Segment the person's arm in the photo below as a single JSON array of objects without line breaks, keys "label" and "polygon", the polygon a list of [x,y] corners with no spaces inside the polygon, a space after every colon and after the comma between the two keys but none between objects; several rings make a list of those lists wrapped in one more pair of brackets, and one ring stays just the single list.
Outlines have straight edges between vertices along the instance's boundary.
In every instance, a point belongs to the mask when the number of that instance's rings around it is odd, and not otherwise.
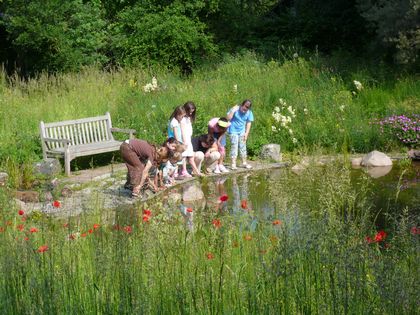
[{"label": "person's arm", "polygon": [[235,105],[228,113],[226,117],[229,121],[232,119],[235,113],[235,112],[239,110],[239,105]]},{"label": "person's arm", "polygon": [[186,134],[187,136],[186,127],[186,123],[182,121],[180,124],[181,130],[181,138],[182,138],[181,142],[186,144],[187,143]]},{"label": "person's arm", "polygon": [[152,163],[148,160],[143,170],[141,178],[139,185],[135,186],[133,189],[133,193],[140,193],[140,191],[144,184],[146,180],[149,176],[149,171],[152,166]]},{"label": "person's arm", "polygon": [[249,120],[246,124],[246,128],[244,136],[244,139],[246,142],[251,128],[251,123]]}]

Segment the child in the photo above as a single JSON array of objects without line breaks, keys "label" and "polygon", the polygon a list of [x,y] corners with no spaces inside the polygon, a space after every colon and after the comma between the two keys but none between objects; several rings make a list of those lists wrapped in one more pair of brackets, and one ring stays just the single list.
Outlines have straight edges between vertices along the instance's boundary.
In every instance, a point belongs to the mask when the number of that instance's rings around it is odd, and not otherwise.
[{"label": "child", "polygon": [[222,172],[224,173],[229,172],[223,164],[223,161],[225,156],[225,152],[226,138],[225,134],[227,130],[230,125],[228,119],[223,117],[221,118],[216,117],[211,119],[208,124],[208,133],[214,137],[217,141],[218,150],[220,154],[220,157],[215,167],[214,172],[218,174]]},{"label": "child", "polygon": [[175,180],[175,176],[178,172],[178,167],[177,163],[182,160],[182,154],[179,152],[175,152],[173,156],[164,164],[164,166],[161,171],[161,180],[163,185],[167,187],[168,187],[174,184]]},{"label": "child", "polygon": [[[171,138],[171,137],[175,138],[178,142],[178,143],[183,144],[183,139],[182,135],[181,122],[186,114],[183,106],[177,106],[172,114],[171,114],[168,125],[168,137]],[[183,164],[184,161],[181,162],[181,161],[177,164]],[[176,177],[178,176],[178,172],[175,176]]]},{"label": "child", "polygon": [[246,142],[248,138],[252,122],[254,121],[254,117],[252,112],[250,109],[253,103],[249,100],[244,100],[241,105],[237,105],[230,109],[227,114],[227,118],[231,123],[228,132],[230,136],[231,146],[231,155],[232,163],[231,167],[233,170],[237,169],[236,161],[238,154],[238,147],[242,162],[242,167],[249,169],[253,167],[247,163],[247,153]]},{"label": "child", "polygon": [[[192,144],[191,139],[193,131],[192,124],[195,120],[196,111],[196,107],[194,103],[189,101],[182,106],[185,111],[185,115],[181,122],[181,126],[183,141],[182,141],[188,148],[183,152],[182,156],[186,158],[191,166],[193,171],[193,175],[202,176],[201,171],[197,167],[194,158],[194,153]],[[181,175],[185,177],[191,177],[187,170],[186,166],[186,162],[184,159],[183,167]]]}]

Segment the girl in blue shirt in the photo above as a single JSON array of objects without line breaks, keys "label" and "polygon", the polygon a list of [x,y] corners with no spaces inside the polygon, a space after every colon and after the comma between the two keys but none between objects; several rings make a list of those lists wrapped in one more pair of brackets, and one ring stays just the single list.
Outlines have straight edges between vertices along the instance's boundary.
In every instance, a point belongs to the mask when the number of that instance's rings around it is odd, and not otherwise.
[{"label": "girl in blue shirt", "polygon": [[250,109],[253,103],[247,99],[242,102],[242,105],[237,105],[230,109],[227,114],[227,118],[231,124],[228,130],[230,136],[231,148],[232,169],[237,169],[236,161],[238,154],[238,148],[239,150],[239,154],[242,160],[242,165],[240,166],[249,169],[253,167],[247,163],[247,153],[246,142],[250,132],[251,124],[254,120],[253,112]]}]

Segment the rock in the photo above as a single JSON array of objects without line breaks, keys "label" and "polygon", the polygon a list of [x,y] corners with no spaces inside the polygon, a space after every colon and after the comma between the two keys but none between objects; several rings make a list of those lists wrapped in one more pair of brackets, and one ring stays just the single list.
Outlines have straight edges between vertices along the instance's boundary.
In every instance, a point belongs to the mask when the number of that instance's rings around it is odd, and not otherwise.
[{"label": "rock", "polygon": [[73,193],[71,189],[67,186],[64,186],[61,191],[61,195],[64,197],[71,197]]},{"label": "rock", "polygon": [[[420,160],[420,150],[416,150],[412,149],[408,151],[408,157],[414,160]],[[1,179],[0,181],[1,183]]]},{"label": "rock", "polygon": [[39,193],[36,191],[16,191],[15,194],[15,198],[20,200],[26,203],[34,203],[39,202]]},{"label": "rock", "polygon": [[59,160],[58,159],[50,158],[46,158],[48,159],[42,161],[34,163],[34,173],[43,175],[52,176],[60,174],[62,172],[62,168]]},{"label": "rock", "polygon": [[270,160],[278,162],[282,161],[281,148],[279,144],[265,144],[261,149],[260,158],[264,160]]},{"label": "rock", "polygon": [[182,195],[182,198],[183,202],[187,202],[199,200],[204,199],[204,194],[200,187],[200,186],[194,183],[190,183],[192,184],[185,184]]},{"label": "rock", "polygon": [[295,165],[290,169],[296,174],[299,174],[303,172],[307,167],[307,165],[303,163],[299,163]]},{"label": "rock", "polygon": [[50,191],[46,191],[44,194],[44,200],[47,201],[51,201],[53,200],[53,196],[51,192]]},{"label": "rock", "polygon": [[182,199],[182,195],[179,193],[171,193],[168,197],[167,201],[169,205],[175,205],[179,203]]},{"label": "rock", "polygon": [[361,167],[361,163],[363,159],[362,157],[357,157],[359,158],[355,158],[351,160],[351,164],[353,168],[359,168]]},{"label": "rock", "polygon": [[25,211],[26,213],[27,211],[27,205],[25,204],[26,203],[18,199],[14,198],[14,201],[17,208]]},{"label": "rock", "polygon": [[373,178],[378,178],[386,175],[391,171],[392,167],[392,165],[390,166],[371,167],[370,166],[367,170],[367,173]]},{"label": "rock", "polygon": [[392,162],[390,158],[385,154],[381,152],[377,151],[372,151],[363,158],[361,164],[363,166],[373,167],[382,166],[392,166]]},{"label": "rock", "polygon": [[0,172],[0,186],[5,186],[6,182],[7,184],[8,177],[9,177],[7,173],[3,172]]}]

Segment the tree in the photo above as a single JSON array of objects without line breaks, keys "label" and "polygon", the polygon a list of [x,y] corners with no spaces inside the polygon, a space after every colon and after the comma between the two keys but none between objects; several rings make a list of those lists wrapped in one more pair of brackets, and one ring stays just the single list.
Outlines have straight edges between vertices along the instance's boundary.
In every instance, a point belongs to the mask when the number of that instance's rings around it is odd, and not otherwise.
[{"label": "tree", "polygon": [[105,62],[107,58],[102,50],[106,43],[105,21],[101,17],[100,7],[93,2],[85,3],[81,0],[69,0],[65,1],[55,0],[34,0],[30,1],[20,0],[8,1],[4,6],[4,11],[0,22],[6,30],[9,41],[16,54],[16,61],[23,73],[32,73],[46,69],[50,71],[69,70],[78,70],[81,66]]}]

